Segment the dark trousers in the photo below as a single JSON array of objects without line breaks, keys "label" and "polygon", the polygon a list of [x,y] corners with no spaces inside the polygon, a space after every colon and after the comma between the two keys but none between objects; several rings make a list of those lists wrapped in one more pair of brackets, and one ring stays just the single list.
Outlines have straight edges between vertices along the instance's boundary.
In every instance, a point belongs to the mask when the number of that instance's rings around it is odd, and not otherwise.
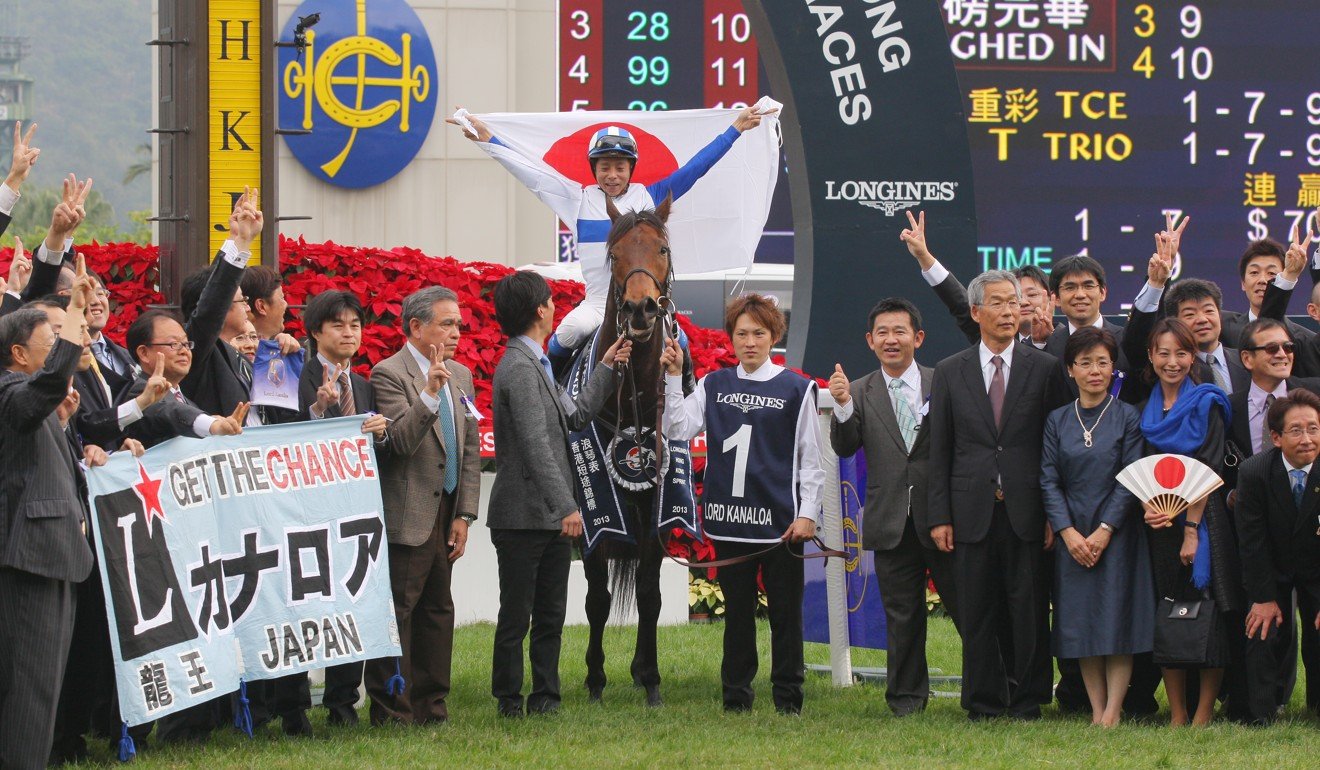
[{"label": "dark trousers", "polygon": [[407,683],[401,695],[389,695],[386,682],[396,673],[396,660],[386,658],[369,661],[365,668],[368,694],[371,700],[371,720],[373,724],[395,721],[420,724],[448,720],[446,699],[450,689],[454,622],[454,609],[451,592],[452,565],[449,561],[448,534],[453,495],[445,495],[432,533],[426,542],[418,547],[389,543],[389,572],[402,653],[399,669]]},{"label": "dark trousers", "polygon": [[[1018,539],[1002,502],[995,504],[987,537],[976,543],[956,542],[954,551],[955,575],[960,601],[960,628],[963,638],[963,707],[974,718],[1008,714],[1021,718],[1038,718],[1041,706],[1051,701],[1052,677],[1046,595],[1040,575],[1043,543]],[[1012,654],[1005,653],[1000,642],[1003,618],[1008,620]]]},{"label": "dark trousers", "polygon": [[[1309,587],[1286,582],[1277,584],[1276,595],[1286,599],[1279,604],[1283,612],[1283,625],[1270,629],[1267,639],[1261,640],[1259,633],[1245,642],[1246,693],[1250,720],[1255,723],[1263,724],[1273,720],[1279,705],[1279,695],[1283,685],[1281,663],[1294,655],[1295,636],[1291,632],[1298,619],[1288,608],[1287,598],[1297,589],[1297,605],[1303,625],[1309,625],[1313,628],[1317,612],[1320,608],[1320,598],[1314,590],[1320,587]],[[1303,651],[1302,660],[1308,680],[1312,679],[1320,661],[1315,658],[1313,649],[1310,657]],[[1307,695],[1308,703],[1314,696],[1308,682]]]},{"label": "dark trousers", "polygon": [[568,579],[572,553],[570,540],[561,536],[558,530],[491,529],[491,536],[498,562],[500,605],[495,633],[492,666],[492,694],[498,701],[500,712],[508,714],[521,712],[523,705],[522,691],[524,676],[523,643],[530,631],[529,657],[531,666],[532,687],[525,704],[528,712],[542,712],[556,709],[560,703],[559,661],[563,628],[566,612]]},{"label": "dark trousers", "polygon": [[73,631],[76,603],[75,584],[4,567],[0,572],[0,768],[45,768],[52,745],[58,703]]},{"label": "dark trousers", "polygon": [[903,715],[924,709],[928,700],[930,688],[926,649],[928,613],[926,603],[927,569],[934,582],[943,605],[957,626],[959,609],[954,576],[953,555],[922,546],[909,516],[899,544],[891,549],[874,551],[874,565],[885,614],[887,633],[887,679],[886,700],[893,713]]},{"label": "dark trousers", "polygon": [[[95,569],[88,579],[77,585],[77,598],[74,625],[59,703],[54,740],[51,753],[52,761],[74,761],[86,755],[84,736],[89,731],[97,737],[116,745],[121,736],[122,720],[120,715],[106,603],[99,573]],[[148,722],[127,729],[137,747],[141,748],[155,723]]]},{"label": "dark trousers", "polygon": [[[359,661],[324,668],[324,686],[322,704],[329,711],[328,724],[357,724],[356,706],[363,677],[364,662]],[[309,675],[305,671],[272,680],[271,685],[273,692],[273,713],[282,720],[299,719],[311,706]],[[389,658],[386,662],[392,671],[394,660]]]},{"label": "dark trousers", "polygon": [[[732,710],[746,710],[752,707],[754,696],[752,684],[758,669],[755,614],[758,603],[757,573],[761,571],[767,597],[767,610],[771,634],[771,679],[774,704],[779,711],[797,713],[802,709],[804,672],[802,607],[804,584],[804,569],[801,545],[793,545],[791,551],[781,545],[750,561],[718,568],[718,580],[725,599],[725,617],[721,674],[724,708]],[[764,550],[768,544],[719,541],[717,545],[718,558],[724,559]]]}]

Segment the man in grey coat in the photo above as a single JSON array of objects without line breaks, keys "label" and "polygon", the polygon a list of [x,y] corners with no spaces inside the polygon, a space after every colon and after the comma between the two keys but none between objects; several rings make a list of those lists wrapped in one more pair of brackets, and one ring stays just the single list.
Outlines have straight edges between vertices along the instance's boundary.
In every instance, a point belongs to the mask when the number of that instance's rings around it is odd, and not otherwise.
[{"label": "man in grey coat", "polygon": [[566,604],[572,540],[584,531],[569,460],[568,433],[586,426],[615,387],[613,364],[628,362],[631,343],[619,340],[607,350],[581,395],[572,399],[554,382],[543,346],[554,325],[554,302],[548,285],[540,275],[521,270],[502,279],[493,292],[496,317],[509,342],[493,378],[493,400],[497,474],[491,494],[488,524],[497,555],[500,587],[500,607],[494,641],[492,687],[500,715],[514,717],[523,715],[523,640],[531,630],[532,689],[525,702],[527,713],[551,713],[560,707],[558,664]]},{"label": "man in grey coat", "polygon": [[927,633],[926,574],[929,569],[944,607],[957,623],[957,607],[952,554],[939,551],[931,540],[927,518],[927,462],[929,455],[929,437],[925,417],[933,371],[916,363],[913,355],[925,339],[920,313],[910,301],[900,298],[886,298],[877,303],[869,314],[868,346],[874,351],[882,367],[851,383],[839,366],[828,383],[837,405],[829,434],[836,454],[846,458],[864,447],[867,466],[862,546],[874,552],[874,565],[886,617],[888,648],[887,705],[901,717],[925,709],[930,691],[925,649]]}]

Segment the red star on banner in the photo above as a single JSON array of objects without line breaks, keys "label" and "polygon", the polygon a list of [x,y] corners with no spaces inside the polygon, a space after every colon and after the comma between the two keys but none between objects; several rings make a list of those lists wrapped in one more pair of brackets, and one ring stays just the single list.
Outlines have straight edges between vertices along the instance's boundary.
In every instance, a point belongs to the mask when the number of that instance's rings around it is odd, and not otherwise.
[{"label": "red star on banner", "polygon": [[162,485],[162,481],[152,479],[147,473],[144,466],[139,462],[140,483],[133,486],[143,501],[147,518],[147,524],[150,525],[153,515],[159,517],[161,521],[165,521],[164,513],[159,498],[159,490]]}]

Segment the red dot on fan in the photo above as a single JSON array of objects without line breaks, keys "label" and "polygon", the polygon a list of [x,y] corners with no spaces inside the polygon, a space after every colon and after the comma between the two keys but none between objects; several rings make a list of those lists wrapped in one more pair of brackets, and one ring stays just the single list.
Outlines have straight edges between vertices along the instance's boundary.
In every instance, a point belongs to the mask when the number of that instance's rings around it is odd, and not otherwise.
[{"label": "red dot on fan", "polygon": [[1165,457],[1156,463],[1153,471],[1155,480],[1166,489],[1174,489],[1182,483],[1186,475],[1186,468],[1180,459],[1173,457]]}]

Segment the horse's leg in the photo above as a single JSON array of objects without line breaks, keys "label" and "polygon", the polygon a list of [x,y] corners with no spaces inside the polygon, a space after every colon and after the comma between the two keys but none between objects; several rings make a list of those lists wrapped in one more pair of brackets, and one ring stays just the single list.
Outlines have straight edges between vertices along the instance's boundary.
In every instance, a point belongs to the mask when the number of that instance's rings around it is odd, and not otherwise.
[{"label": "horse's leg", "polygon": [[645,528],[639,544],[639,561],[636,579],[636,599],[638,614],[636,645],[631,668],[634,683],[645,689],[647,706],[663,705],[659,690],[660,674],[658,669],[657,626],[661,607],[660,572],[663,556],[660,544],[654,528]]},{"label": "horse's leg", "polygon": [[586,684],[591,702],[600,702],[606,682],[604,666],[603,634],[610,612],[612,599],[609,589],[608,561],[603,548],[597,548],[583,558],[585,576],[587,581],[586,612],[590,627],[589,641],[585,660],[587,669]]}]

